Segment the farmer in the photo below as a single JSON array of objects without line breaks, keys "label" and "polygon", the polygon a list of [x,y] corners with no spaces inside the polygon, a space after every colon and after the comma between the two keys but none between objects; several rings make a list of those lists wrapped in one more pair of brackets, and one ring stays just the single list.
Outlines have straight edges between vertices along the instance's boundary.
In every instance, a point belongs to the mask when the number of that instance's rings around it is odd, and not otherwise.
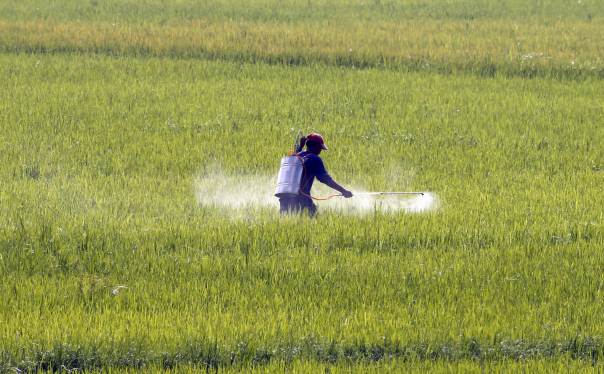
[{"label": "farmer", "polygon": [[[281,213],[299,212],[307,209],[310,216],[315,216],[317,209],[316,205],[312,201],[310,193],[315,177],[324,184],[340,192],[344,197],[349,198],[353,196],[352,192],[346,189],[333,180],[326,170],[322,160],[319,155],[322,151],[328,149],[322,136],[316,133],[310,133],[309,135],[300,139],[300,146],[297,154],[302,160],[304,169],[300,185],[300,194],[296,196],[288,196],[280,197],[280,209]],[[306,151],[301,150],[306,146]]]}]

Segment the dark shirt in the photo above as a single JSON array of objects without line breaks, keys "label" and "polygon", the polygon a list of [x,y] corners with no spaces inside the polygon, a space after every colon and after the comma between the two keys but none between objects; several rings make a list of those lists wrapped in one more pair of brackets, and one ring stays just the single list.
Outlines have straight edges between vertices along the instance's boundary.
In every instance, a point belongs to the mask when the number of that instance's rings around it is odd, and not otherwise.
[{"label": "dark shirt", "polygon": [[322,159],[317,155],[308,151],[304,151],[297,154],[301,157],[303,161],[304,170],[301,181],[301,190],[304,194],[309,195],[314,181],[315,177],[320,181],[324,183],[330,179],[330,177],[324,166]]}]

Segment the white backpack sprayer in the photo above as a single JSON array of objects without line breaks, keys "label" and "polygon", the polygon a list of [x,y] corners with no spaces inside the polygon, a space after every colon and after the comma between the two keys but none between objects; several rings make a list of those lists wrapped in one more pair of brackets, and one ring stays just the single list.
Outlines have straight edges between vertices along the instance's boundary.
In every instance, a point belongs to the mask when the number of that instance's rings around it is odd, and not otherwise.
[{"label": "white backpack sprayer", "polygon": [[300,141],[303,132],[299,131],[294,143],[292,151],[281,159],[281,163],[278,175],[275,197],[292,197],[300,195],[301,182],[304,171],[303,159],[296,154],[302,151],[302,145]]},{"label": "white backpack sprayer", "polygon": [[[275,192],[275,196],[279,198],[284,197],[295,197],[301,195],[305,195],[301,190],[301,183],[304,172],[304,160],[297,154],[302,151],[303,145],[300,141],[303,132],[299,131],[294,143],[293,150],[286,156],[282,158],[277,180],[277,184]],[[380,191],[378,192],[354,192],[352,196],[368,196],[391,195],[416,195],[423,196],[424,192],[381,191]],[[336,197],[344,196],[339,193],[323,197],[307,196],[315,200],[327,200]]]}]

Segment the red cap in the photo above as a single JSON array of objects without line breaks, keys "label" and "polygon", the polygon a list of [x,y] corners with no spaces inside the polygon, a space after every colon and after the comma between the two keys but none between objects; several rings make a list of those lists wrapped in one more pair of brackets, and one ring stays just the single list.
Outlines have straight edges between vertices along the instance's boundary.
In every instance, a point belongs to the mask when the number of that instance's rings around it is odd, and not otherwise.
[{"label": "red cap", "polygon": [[325,144],[323,137],[320,134],[316,133],[310,133],[310,134],[306,136],[307,143],[309,141],[310,141],[314,142],[320,145],[322,149],[326,150],[328,149],[326,145]]}]

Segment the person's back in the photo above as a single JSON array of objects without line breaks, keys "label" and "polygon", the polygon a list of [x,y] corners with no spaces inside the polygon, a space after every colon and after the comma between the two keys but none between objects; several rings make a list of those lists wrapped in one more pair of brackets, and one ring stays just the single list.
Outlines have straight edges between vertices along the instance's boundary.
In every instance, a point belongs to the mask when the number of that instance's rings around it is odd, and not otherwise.
[{"label": "person's back", "polygon": [[306,146],[306,150],[297,153],[297,156],[301,158],[303,165],[303,171],[300,184],[299,194],[295,196],[280,197],[280,209],[281,213],[299,212],[305,210],[313,217],[316,213],[317,207],[312,201],[311,190],[315,177],[321,182],[338,191],[345,197],[352,197],[352,193],[341,186],[333,180],[326,170],[322,160],[319,156],[322,150],[328,150],[321,135],[314,133],[310,133],[307,137],[303,137],[300,141],[301,147]]}]

